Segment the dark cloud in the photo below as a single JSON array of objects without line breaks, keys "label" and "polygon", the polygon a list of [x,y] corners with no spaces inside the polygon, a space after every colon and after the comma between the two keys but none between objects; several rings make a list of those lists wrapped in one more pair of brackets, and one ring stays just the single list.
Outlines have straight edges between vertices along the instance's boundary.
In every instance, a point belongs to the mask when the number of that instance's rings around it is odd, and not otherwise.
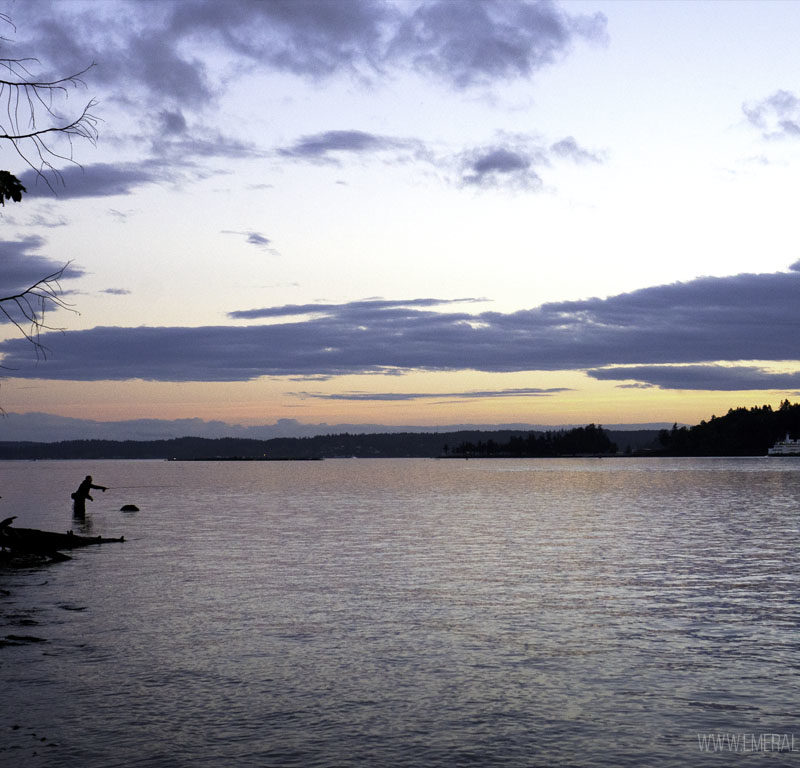
[{"label": "dark cloud", "polygon": [[[32,235],[16,240],[8,240],[0,241],[0,282],[2,297],[10,296],[28,288],[43,278],[56,272],[65,266],[65,262],[35,252],[45,246],[45,241],[41,236]],[[77,278],[84,274],[81,269],[73,265],[69,265],[63,274],[63,279]]]},{"label": "dark cloud", "polygon": [[707,365],[642,366],[596,369],[587,371],[588,375],[596,379],[605,380],[632,381],[636,383],[623,386],[644,387],[657,387],[661,389],[722,391],[767,390],[794,390],[800,388],[800,371],[789,373],[774,373],[755,366],[725,366],[712,364]]},{"label": "dark cloud", "polygon": [[269,154],[250,141],[245,141],[222,133],[198,121],[189,124],[180,112],[162,112],[155,121],[155,125],[151,134],[150,149],[152,156],[165,164],[178,166],[185,165],[197,157],[215,157],[231,159],[248,159],[265,157]]},{"label": "dark cloud", "polygon": [[102,197],[131,194],[137,187],[162,181],[168,174],[160,164],[149,162],[143,163],[122,163],[114,165],[105,163],[96,163],[83,166],[77,165],[69,165],[62,169],[56,177],[48,173],[46,180],[42,178],[32,169],[20,175],[20,180],[26,188],[30,197],[39,197],[65,199],[91,197]]},{"label": "dark cloud", "polygon": [[435,393],[378,393],[354,392],[333,394],[299,393],[299,396],[318,399],[354,401],[407,401],[433,399],[480,399],[514,397],[543,397],[571,390],[567,388],[508,388],[510,389]]},{"label": "dark cloud", "polygon": [[386,148],[387,144],[385,139],[362,131],[352,130],[336,130],[302,137],[291,147],[279,149],[280,154],[295,157],[315,158],[331,152],[360,152]]},{"label": "dark cloud", "polygon": [[[526,153],[502,147],[489,147],[470,151],[461,157],[461,180],[463,184],[481,187],[496,187],[500,186],[527,189],[536,189],[542,186],[542,180],[532,167],[534,159]],[[536,157],[541,162],[545,162],[543,157]]]},{"label": "dark cloud", "polygon": [[247,232],[247,243],[262,247],[269,246],[271,242],[269,239],[260,234],[256,232]]},{"label": "dark cloud", "polygon": [[163,110],[159,115],[162,133],[169,135],[180,135],[185,133],[187,129],[187,122],[183,114],[180,110]]},{"label": "dark cloud", "polygon": [[[29,236],[18,240],[0,241],[0,325],[14,322],[20,330],[32,330],[30,318],[35,315],[41,319],[46,319],[46,310],[54,310],[56,302],[50,301],[54,293],[62,300],[67,291],[59,289],[65,280],[79,277],[84,274],[81,269],[68,263],[36,253],[46,243],[40,236]],[[47,278],[52,278],[49,284],[37,287],[38,283]],[[32,352],[29,342],[25,341],[28,346],[28,354]],[[28,296],[19,296],[25,292]]]},{"label": "dark cloud", "polygon": [[468,2],[428,0],[418,3],[397,3],[378,0],[187,0],[167,3],[113,2],[84,5],[29,0],[13,9],[25,50],[37,52],[47,67],[58,72],[77,72],[93,61],[99,62],[91,81],[106,87],[111,99],[129,104],[143,99],[150,104],[170,104],[164,116],[174,122],[178,114],[174,105],[202,110],[224,87],[220,67],[233,59],[242,67],[288,72],[317,80],[342,72],[366,81],[400,68],[412,70],[460,88],[531,76],[534,72],[563,58],[577,40],[600,41],[606,38],[606,18],[601,14],[574,16],[548,0],[476,0]]},{"label": "dark cloud", "polygon": [[483,176],[487,174],[496,173],[504,174],[520,171],[526,171],[530,166],[532,161],[506,149],[500,148],[492,150],[485,154],[475,159],[471,165],[471,169],[475,174]]},{"label": "dark cloud", "polygon": [[800,99],[794,93],[784,90],[778,90],[769,96],[759,101],[744,103],[742,108],[747,120],[755,127],[760,130],[765,138],[800,137]]},{"label": "dark cloud", "polygon": [[320,162],[338,162],[338,158],[344,155],[367,155],[385,152],[401,153],[393,159],[400,159],[410,151],[416,155],[425,155],[424,144],[418,140],[383,136],[357,130],[332,130],[325,132],[301,137],[293,145],[276,149],[278,154],[283,157]]},{"label": "dark cloud", "polygon": [[401,301],[369,300],[340,305],[300,305],[230,313],[237,318],[297,319],[254,326],[103,328],[68,332],[46,340],[53,354],[45,364],[32,368],[28,346],[16,339],[0,343],[4,364],[18,369],[17,376],[85,380],[138,378],[171,381],[240,381],[264,376],[327,376],[419,370],[476,370],[494,372],[597,369],[611,366],[693,364],[721,361],[794,361],[799,358],[800,318],[800,271],[769,274],[745,274],[657,286],[606,298],[544,304],[537,308],[510,313],[439,311],[450,303],[428,299]]},{"label": "dark cloud", "polygon": [[201,38],[215,40],[223,49],[248,59],[254,64],[315,78],[324,77],[343,70],[355,73],[377,71],[383,58],[384,38],[388,29],[399,19],[399,10],[389,3],[378,0],[272,0],[227,0],[224,4],[212,0],[174,4],[169,32],[177,39]]},{"label": "dark cloud", "polygon": [[530,190],[540,189],[543,183],[538,169],[551,166],[553,160],[566,158],[581,164],[602,162],[601,157],[581,147],[573,137],[567,137],[546,147],[536,137],[517,134],[510,135],[500,134],[494,143],[467,149],[454,155],[438,156],[419,139],[384,136],[358,130],[332,130],[301,137],[294,144],[276,149],[278,156],[291,159],[316,162],[337,162],[346,155],[366,158],[382,153],[387,162],[404,162],[411,158],[436,166],[449,176],[455,176],[457,185],[484,188],[500,188]]},{"label": "dark cloud", "polygon": [[502,0],[470,2],[431,0],[417,4],[391,3],[378,0],[269,0],[262,2],[231,0],[223,4],[209,1],[177,4],[171,23],[171,32],[179,39],[200,34],[216,39],[223,47],[260,65],[317,78],[344,71],[367,76],[395,66],[409,66],[462,88],[501,79],[528,77],[535,71],[563,57],[576,39],[605,40],[606,19],[600,13],[592,16],[571,16],[549,1]]},{"label": "dark cloud", "polygon": [[32,0],[15,6],[12,11],[17,28],[18,53],[28,55],[34,50],[46,72],[62,74],[82,71],[90,63],[97,62],[91,73],[92,87],[104,89],[109,93],[103,100],[130,104],[144,102],[150,104],[167,101],[197,108],[213,98],[216,88],[207,71],[205,62],[189,53],[181,40],[168,27],[177,3],[104,2],[87,5]]},{"label": "dark cloud", "polygon": [[375,313],[381,316],[389,310],[394,310],[412,307],[429,307],[442,306],[450,304],[479,303],[487,300],[476,298],[465,298],[449,300],[444,300],[432,298],[420,298],[408,300],[388,300],[373,298],[344,304],[314,303],[295,305],[287,305],[229,312],[228,316],[235,319],[251,319],[292,317],[307,315],[341,316],[348,313],[354,316],[364,316]]},{"label": "dark cloud", "polygon": [[165,141],[157,140],[152,143],[152,151],[155,156],[167,159],[172,158],[181,158],[185,160],[196,157],[212,157],[234,159],[241,159],[265,157],[266,153],[257,147],[254,143],[239,140],[219,134],[205,137],[198,136],[180,141]]},{"label": "dark cloud", "polygon": [[152,155],[172,163],[181,164],[194,157],[220,157],[233,159],[265,157],[266,153],[251,141],[246,141],[224,134],[196,119],[189,122],[181,109],[166,109],[158,113],[151,121],[152,126],[150,146]]},{"label": "dark cloud", "polygon": [[577,37],[597,41],[605,38],[606,20],[602,13],[591,16],[571,16],[550,1],[522,2],[518,0],[505,0],[466,2],[435,1],[420,3],[402,22],[389,48],[389,56],[407,60],[415,69],[449,82],[459,88],[522,77],[526,77],[563,57]]},{"label": "dark cloud", "polygon": [[131,290],[120,288],[109,288],[101,291],[101,293],[104,293],[112,295],[127,295],[131,294]]}]

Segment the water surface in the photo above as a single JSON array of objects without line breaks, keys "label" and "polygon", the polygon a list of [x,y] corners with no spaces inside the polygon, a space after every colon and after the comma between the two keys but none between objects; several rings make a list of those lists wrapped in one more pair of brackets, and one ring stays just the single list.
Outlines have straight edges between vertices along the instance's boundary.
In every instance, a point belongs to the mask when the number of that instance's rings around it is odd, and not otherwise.
[{"label": "water surface", "polygon": [[[794,734],[800,751],[799,459],[589,459],[583,460],[339,460],[285,463],[175,462],[0,462],[2,516],[18,514],[16,525],[126,537],[126,543],[75,551],[67,564],[0,573],[0,637],[29,638],[0,648],[0,765],[113,767],[117,766],[719,766],[748,757],[703,751],[701,734]],[[68,496],[88,471],[110,490],[90,503],[84,532],[71,519]],[[799,766],[798,752],[749,749],[749,758]],[[123,503],[137,503],[139,513],[118,512]]]}]

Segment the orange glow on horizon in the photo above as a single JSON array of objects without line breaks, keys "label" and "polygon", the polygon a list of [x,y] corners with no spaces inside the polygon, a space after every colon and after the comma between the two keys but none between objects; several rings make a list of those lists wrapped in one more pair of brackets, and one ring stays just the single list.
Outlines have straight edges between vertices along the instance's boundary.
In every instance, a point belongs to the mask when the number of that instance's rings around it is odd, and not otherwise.
[{"label": "orange glow on horizon", "polygon": [[[274,379],[232,383],[94,382],[61,382],[6,379],[2,390],[2,405],[7,412],[43,412],[71,418],[110,421],[141,419],[188,419],[215,420],[244,425],[272,424],[281,419],[292,419],[305,424],[377,424],[432,427],[462,424],[490,425],[508,423],[547,425],[579,424],[696,423],[713,415],[723,416],[730,408],[769,404],[775,407],[797,393],[766,391],[719,392],[662,390],[655,388],[622,388],[613,382],[595,381],[578,372],[551,372],[534,374],[430,373],[387,378],[355,376],[321,382]],[[563,387],[565,391],[536,396],[467,396],[475,392],[492,392],[531,387],[542,389]],[[332,396],[385,392],[400,393],[409,399],[327,399]]]}]

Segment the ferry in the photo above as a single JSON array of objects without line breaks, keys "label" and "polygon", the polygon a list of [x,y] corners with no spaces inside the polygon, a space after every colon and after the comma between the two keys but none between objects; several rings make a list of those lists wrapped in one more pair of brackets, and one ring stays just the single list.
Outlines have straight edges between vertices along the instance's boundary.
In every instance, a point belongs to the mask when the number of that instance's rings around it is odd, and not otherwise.
[{"label": "ferry", "polygon": [[800,440],[796,439],[790,439],[789,433],[787,433],[785,439],[786,440],[776,442],[774,446],[768,449],[768,456],[800,456]]}]

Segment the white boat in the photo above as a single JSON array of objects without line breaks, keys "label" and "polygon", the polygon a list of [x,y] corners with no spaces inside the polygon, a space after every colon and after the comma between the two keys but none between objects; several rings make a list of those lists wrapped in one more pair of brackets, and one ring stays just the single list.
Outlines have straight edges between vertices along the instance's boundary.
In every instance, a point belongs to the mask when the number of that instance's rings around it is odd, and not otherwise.
[{"label": "white boat", "polygon": [[787,432],[785,440],[776,442],[774,446],[768,449],[768,455],[773,456],[791,456],[795,455],[800,456],[800,440],[796,439],[790,439],[789,433]]}]

